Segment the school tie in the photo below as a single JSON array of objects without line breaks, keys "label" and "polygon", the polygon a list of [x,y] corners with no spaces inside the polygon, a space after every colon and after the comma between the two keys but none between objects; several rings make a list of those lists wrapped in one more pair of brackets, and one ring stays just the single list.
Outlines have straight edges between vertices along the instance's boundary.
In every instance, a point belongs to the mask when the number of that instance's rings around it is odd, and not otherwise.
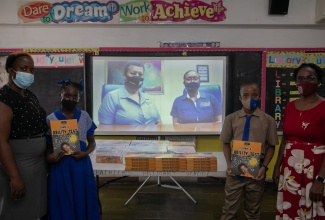
[{"label": "school tie", "polygon": [[[242,141],[248,141],[249,139],[250,123],[251,117],[254,115],[247,116],[246,114],[246,121],[244,126],[244,130],[243,134]],[[243,176],[237,176],[237,177],[241,182],[245,179],[244,178]]]},{"label": "school tie", "polygon": [[247,116],[246,114],[246,120],[245,124],[244,129],[242,140],[243,141],[248,141],[249,139],[250,125],[250,121],[253,115]]}]

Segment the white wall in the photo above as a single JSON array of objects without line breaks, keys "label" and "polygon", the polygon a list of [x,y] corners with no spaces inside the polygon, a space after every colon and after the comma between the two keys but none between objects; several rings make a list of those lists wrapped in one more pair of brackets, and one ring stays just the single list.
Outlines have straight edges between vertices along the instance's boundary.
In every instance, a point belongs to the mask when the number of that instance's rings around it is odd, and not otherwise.
[{"label": "white wall", "polygon": [[159,41],[180,41],[184,42],[209,41],[221,41],[221,47],[289,47],[293,48],[300,47],[325,47],[325,24],[315,24],[315,10],[316,0],[290,0],[289,7],[288,15],[268,15],[268,4],[269,0],[223,0],[224,5],[227,9],[226,14],[227,18],[224,22],[200,24],[189,23],[185,24],[149,24],[147,25],[139,24],[56,24],[45,25],[43,24],[19,24],[17,13],[17,1],[13,0],[1,0],[0,6],[0,48],[46,48],[50,47],[57,48],[90,47],[159,47]]}]

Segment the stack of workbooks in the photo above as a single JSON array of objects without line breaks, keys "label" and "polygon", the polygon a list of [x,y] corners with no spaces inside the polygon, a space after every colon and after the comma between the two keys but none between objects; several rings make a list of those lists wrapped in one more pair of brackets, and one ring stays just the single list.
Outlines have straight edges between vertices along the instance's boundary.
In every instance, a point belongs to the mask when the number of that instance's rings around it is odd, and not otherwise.
[{"label": "stack of workbooks", "polygon": [[186,171],[186,166],[187,168],[186,161],[186,157],[181,154],[159,154],[161,155],[157,155],[155,159],[156,163],[156,171]]},{"label": "stack of workbooks", "polygon": [[195,147],[191,145],[169,145],[171,146],[167,146],[167,151],[168,153],[179,154],[185,154],[196,153]]},{"label": "stack of workbooks", "polygon": [[176,142],[170,141],[169,144],[169,146],[194,146],[192,147],[196,148],[196,144],[193,142]]},{"label": "stack of workbooks", "polygon": [[130,144],[130,146],[165,146],[165,147],[171,144],[170,143],[169,141],[159,140],[132,140]]},{"label": "stack of workbooks", "polygon": [[215,154],[213,153],[195,153],[193,154],[185,154],[186,159],[187,163],[187,171],[217,171],[217,158]]},{"label": "stack of workbooks", "polygon": [[178,142],[155,140],[96,140],[97,145],[95,153],[97,163],[114,163],[125,164],[125,170],[132,171],[177,171],[181,172],[190,171],[217,171],[217,159],[216,154],[210,152],[200,153],[196,152],[195,146],[195,142]]},{"label": "stack of workbooks", "polygon": [[125,155],[125,170],[130,171],[155,171],[156,169],[155,154],[137,153],[133,154],[131,154]]},{"label": "stack of workbooks", "polygon": [[[183,136],[165,136],[165,140],[167,140],[174,144],[175,143],[179,143],[192,144],[195,146],[196,144],[196,136],[185,136],[181,135]],[[185,144],[181,144],[183,145]]]},{"label": "stack of workbooks", "polygon": [[167,148],[166,146],[154,145],[130,145],[125,148],[125,152],[126,154],[143,153],[153,154],[158,153],[167,153]]},{"label": "stack of workbooks", "polygon": [[167,153],[167,147],[169,143],[168,141],[164,141],[148,140],[132,140],[129,146],[127,146],[125,150],[126,154],[145,153],[150,154],[163,153]]},{"label": "stack of workbooks", "polygon": [[130,141],[124,140],[97,140],[96,143],[96,149],[95,153],[96,157],[96,162],[99,163],[116,163],[120,164],[124,163],[124,156],[126,147],[130,145]]}]

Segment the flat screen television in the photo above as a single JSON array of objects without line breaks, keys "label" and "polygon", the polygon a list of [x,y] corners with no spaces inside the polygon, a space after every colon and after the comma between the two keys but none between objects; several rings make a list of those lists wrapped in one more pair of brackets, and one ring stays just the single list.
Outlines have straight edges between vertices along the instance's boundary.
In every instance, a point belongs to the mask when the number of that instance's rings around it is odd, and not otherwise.
[{"label": "flat screen television", "polygon": [[[124,56],[100,56],[90,56],[90,74],[88,83],[92,86],[90,99],[92,119],[98,127],[95,134],[98,135],[216,135],[220,134],[223,120],[225,116],[226,96],[226,90],[227,56],[135,56],[126,55]],[[139,62],[143,64],[144,69],[142,86],[139,90],[140,96],[137,94],[125,94],[128,90],[125,85],[125,67],[128,62]],[[198,96],[194,98],[189,96],[184,83],[184,74],[188,71],[192,71],[196,72],[200,79],[199,90]],[[157,116],[158,113],[161,122],[157,124],[154,119],[150,122],[149,118]],[[196,121],[186,121],[185,117],[197,117]],[[207,119],[210,111],[214,111],[212,120]],[[149,106],[154,106],[156,111],[148,110]],[[177,119],[179,123],[175,123],[173,117]],[[191,78],[186,81],[193,82]],[[172,116],[171,113],[174,105],[174,108]],[[178,116],[175,116],[176,112],[178,112]],[[101,118],[106,116],[106,120]],[[215,112],[218,107],[218,113]],[[147,120],[139,120],[142,118]]]}]

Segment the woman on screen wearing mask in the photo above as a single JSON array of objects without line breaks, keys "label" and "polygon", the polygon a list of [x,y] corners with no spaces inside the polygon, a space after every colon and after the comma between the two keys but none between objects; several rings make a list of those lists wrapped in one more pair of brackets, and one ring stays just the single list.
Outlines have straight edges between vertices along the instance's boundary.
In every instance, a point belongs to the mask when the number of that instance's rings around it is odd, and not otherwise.
[{"label": "woman on screen wearing mask", "polygon": [[144,66],[142,62],[136,61],[131,61],[126,64],[124,70],[124,74],[125,86],[119,89],[110,92],[105,96],[99,109],[98,115],[98,119],[101,124],[116,125],[157,125],[161,123],[160,115],[155,104],[154,100],[151,99],[150,96],[140,91],[141,86],[143,85],[144,75]]},{"label": "woman on screen wearing mask", "polygon": [[34,81],[34,63],[32,57],[26,53],[19,52],[10,54],[6,61],[5,68],[9,75],[9,80],[7,84],[0,89],[0,220],[38,219],[45,215],[47,211],[47,168],[45,159],[46,143],[44,132],[47,130],[45,110],[41,107],[37,98],[31,91],[27,89]]},{"label": "woman on screen wearing mask", "polygon": [[184,79],[183,83],[186,89],[186,93],[181,96],[177,97],[174,101],[170,115],[173,117],[173,124],[198,123],[203,123],[221,121],[222,114],[221,103],[217,101],[216,97],[208,93],[202,92],[199,91],[200,83],[200,78],[198,73],[193,70],[189,70],[184,74],[183,79]]},{"label": "woman on screen wearing mask", "polygon": [[278,185],[278,189],[276,219],[312,219],[316,220],[325,219],[325,211],[324,209],[325,199],[324,193],[325,179],[325,99],[317,94],[317,89],[321,84],[324,73],[320,67],[311,63],[304,63],[294,70],[294,77],[297,88],[300,94],[300,98],[288,103],[285,108],[283,124],[283,136],[273,174],[273,179]]}]

